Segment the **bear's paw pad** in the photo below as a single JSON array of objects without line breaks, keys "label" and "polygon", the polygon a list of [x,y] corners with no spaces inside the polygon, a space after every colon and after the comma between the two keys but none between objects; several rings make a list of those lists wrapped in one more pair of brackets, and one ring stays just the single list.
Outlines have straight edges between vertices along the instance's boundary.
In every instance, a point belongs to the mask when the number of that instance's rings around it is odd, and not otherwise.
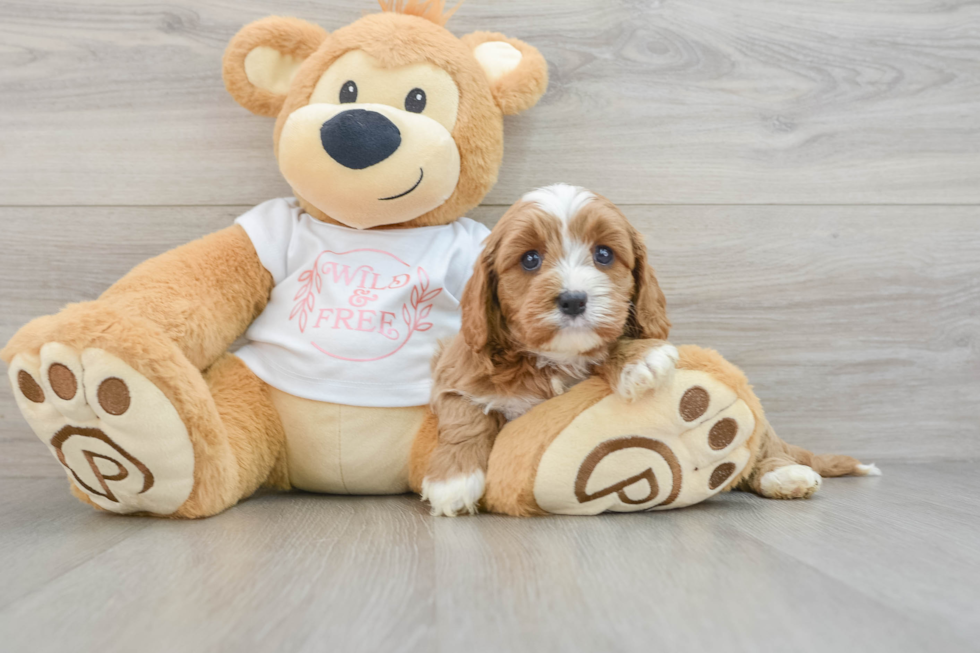
[{"label": "bear's paw pad", "polygon": [[538,467],[534,487],[535,501],[543,511],[554,514],[596,514],[607,511],[621,512],[670,509],[696,504],[727,488],[744,469],[750,457],[748,443],[757,423],[746,403],[737,397],[733,390],[702,371],[678,370],[670,382],[632,404],[612,394],[579,415],[547,448]]},{"label": "bear's paw pad", "polygon": [[36,434],[65,468],[70,480],[99,507],[115,513],[145,512],[163,515],[173,514],[187,499],[193,487],[194,451],[185,426],[173,405],[152,382],[119,359],[100,349],[86,349],[80,353],[60,343],[48,343],[41,348],[38,356],[20,354],[10,363],[9,376],[19,408]]}]

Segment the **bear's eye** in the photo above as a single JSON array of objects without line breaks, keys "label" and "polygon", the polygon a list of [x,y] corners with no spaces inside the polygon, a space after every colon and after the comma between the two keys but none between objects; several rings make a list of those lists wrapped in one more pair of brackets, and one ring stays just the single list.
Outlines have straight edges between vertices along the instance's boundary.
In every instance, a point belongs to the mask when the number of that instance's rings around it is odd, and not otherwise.
[{"label": "bear's eye", "polygon": [[358,89],[356,84],[352,79],[343,84],[339,94],[339,103],[352,103],[357,101]]},{"label": "bear's eye", "polygon": [[531,250],[524,253],[521,258],[521,265],[524,270],[530,272],[539,269],[541,265],[541,258],[539,252],[535,250]]},{"label": "bear's eye", "polygon": [[422,113],[426,105],[426,94],[421,88],[413,88],[407,95],[405,99],[405,109],[410,112],[418,113]]},{"label": "bear's eye", "polygon": [[600,245],[594,249],[594,259],[597,264],[604,266],[608,266],[614,261],[614,256],[612,251],[608,246]]}]

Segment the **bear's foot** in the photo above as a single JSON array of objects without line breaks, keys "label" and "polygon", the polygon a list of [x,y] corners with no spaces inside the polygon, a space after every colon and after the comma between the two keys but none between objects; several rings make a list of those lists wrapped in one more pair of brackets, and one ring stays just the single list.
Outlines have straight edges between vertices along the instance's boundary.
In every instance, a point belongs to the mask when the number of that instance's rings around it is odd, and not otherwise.
[{"label": "bear's foot", "polygon": [[710,350],[689,346],[680,347],[676,371],[632,401],[614,392],[607,382],[597,377],[581,383],[564,394],[541,404],[505,427],[496,439],[488,467],[485,501],[490,511],[521,516],[549,514],[593,515],[598,513],[672,509],[696,504],[741,482],[753,469],[766,424],[759,402],[741,371]]},{"label": "bear's foot", "polygon": [[194,450],[185,425],[174,406],[159,388],[120,359],[100,349],[92,348],[79,352],[56,341],[42,346],[38,355],[19,354],[10,362],[9,375],[19,408],[36,434],[65,468],[76,488],[95,506],[117,513],[173,514],[188,500],[194,485]]},{"label": "bear's foot", "polygon": [[554,439],[541,458],[534,485],[534,497],[541,510],[555,514],[595,514],[607,511],[622,512],[683,507],[697,503],[721,491],[745,468],[751,454],[746,444],[755,427],[755,420],[747,405],[733,391],[704,372],[678,369],[672,382],[632,403],[627,403],[615,395],[610,395],[582,413]]}]

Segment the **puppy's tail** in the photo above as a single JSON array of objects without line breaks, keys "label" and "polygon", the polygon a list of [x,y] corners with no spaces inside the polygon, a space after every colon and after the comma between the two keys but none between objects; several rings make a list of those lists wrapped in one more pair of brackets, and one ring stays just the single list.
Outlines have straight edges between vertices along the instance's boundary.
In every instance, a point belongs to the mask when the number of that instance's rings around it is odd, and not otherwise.
[{"label": "puppy's tail", "polygon": [[830,454],[818,455],[805,451],[810,461],[802,463],[808,465],[823,477],[856,476],[880,476],[882,473],[875,463],[864,464],[852,457],[844,455]]},{"label": "puppy's tail", "polygon": [[879,476],[883,473],[874,463],[864,464],[850,456],[835,454],[815,454],[801,447],[787,443],[778,437],[771,426],[767,423],[767,437],[763,447],[766,451],[766,456],[773,456],[791,460],[795,463],[809,466],[823,477],[858,476]]}]

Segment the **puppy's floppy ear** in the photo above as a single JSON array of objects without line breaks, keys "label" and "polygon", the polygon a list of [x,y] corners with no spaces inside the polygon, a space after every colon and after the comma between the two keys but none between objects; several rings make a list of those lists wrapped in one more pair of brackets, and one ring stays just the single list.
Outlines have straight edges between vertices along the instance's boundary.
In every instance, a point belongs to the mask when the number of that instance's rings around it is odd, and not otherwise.
[{"label": "puppy's floppy ear", "polygon": [[467,283],[461,300],[462,324],[462,334],[467,345],[475,352],[481,352],[489,348],[494,349],[500,346],[504,329],[503,317],[497,297],[497,280],[493,262],[495,255],[496,246],[492,234],[475,265],[473,274]]},{"label": "puppy's floppy ear", "polygon": [[648,260],[648,253],[641,234],[631,225],[629,226],[634,255],[634,265],[633,269],[634,285],[630,314],[624,333],[626,337],[636,339],[667,339],[671,325],[666,313],[666,300]]},{"label": "puppy's floppy ear", "polygon": [[223,59],[223,76],[227,90],[239,104],[253,113],[274,118],[282,108],[293,77],[303,61],[313,53],[328,36],[328,32],[317,26],[299,19],[271,16],[244,26],[232,39],[226,49]]},{"label": "puppy's floppy ear", "polygon": [[509,38],[499,33],[475,32],[461,38],[466,46],[470,48],[486,74],[490,84],[492,94],[498,106],[505,115],[517,114],[533,107],[546,91],[548,82],[548,64],[537,49],[517,39]]}]

